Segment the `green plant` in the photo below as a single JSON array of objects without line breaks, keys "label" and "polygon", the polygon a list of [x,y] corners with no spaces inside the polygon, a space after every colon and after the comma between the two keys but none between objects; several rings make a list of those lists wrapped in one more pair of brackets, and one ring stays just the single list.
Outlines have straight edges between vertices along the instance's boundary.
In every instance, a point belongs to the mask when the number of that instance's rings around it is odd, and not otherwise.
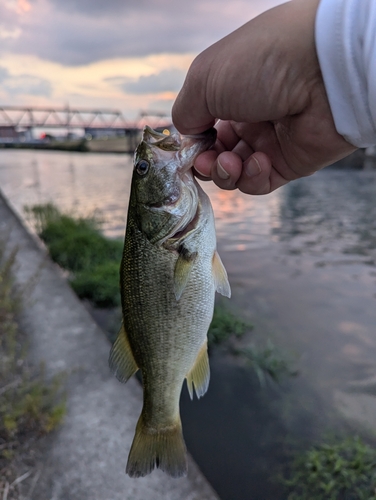
[{"label": "green plant", "polygon": [[63,377],[60,375],[49,381],[41,374],[33,374],[32,379],[26,375],[19,383],[5,392],[0,400],[0,439],[4,441],[11,441],[18,440],[32,433],[39,435],[47,434],[56,428],[61,422],[66,411],[65,399],[62,394],[62,383]]},{"label": "green plant", "polygon": [[33,221],[38,234],[48,247],[52,259],[62,267],[70,271],[79,272],[87,269],[91,269],[95,266],[109,260],[115,260],[120,261],[122,253],[122,242],[118,240],[111,240],[104,237],[100,231],[101,221],[98,217],[76,218],[66,214],[61,214],[59,210],[51,204],[39,205],[31,207],[25,207],[27,214]]},{"label": "green plant", "polygon": [[236,353],[244,358],[248,367],[254,369],[262,386],[265,386],[268,378],[278,383],[285,375],[292,376],[297,375],[297,370],[292,367],[292,361],[288,359],[286,355],[273,345],[274,344],[268,339],[266,347],[260,348],[261,347],[250,346],[241,349],[237,349]]},{"label": "green plant", "polygon": [[214,311],[213,318],[208,333],[208,346],[222,343],[228,340],[232,336],[239,338],[247,331],[252,330],[253,325],[245,320],[240,318],[224,307],[216,305]]},{"label": "green plant", "polygon": [[366,444],[358,437],[351,437],[340,441],[338,440],[332,443],[315,446],[303,453],[297,455],[290,468],[289,477],[284,479],[284,483],[287,488],[287,500],[376,500],[376,449]]},{"label": "green plant", "polygon": [[[15,315],[17,311],[17,302],[12,295],[12,288],[11,269],[14,263],[16,252],[15,250],[0,266],[0,351],[2,359],[0,365],[0,382],[7,382],[8,373],[15,369],[15,364],[20,347],[17,341],[17,336],[18,328],[15,319]],[[0,261],[3,256],[0,250]]]},{"label": "green plant", "polygon": [[103,307],[117,306],[120,302],[119,287],[119,270],[123,246],[122,241],[109,239],[103,236],[100,230],[102,221],[97,217],[77,218],[61,213],[53,204],[47,204],[24,208],[33,222],[38,234],[48,247],[51,258],[63,268],[70,272],[69,279],[72,287],[80,298],[85,298],[93,302],[96,306]]},{"label": "green plant", "polygon": [[115,261],[108,261],[96,266],[91,270],[85,270],[75,275],[71,280],[71,285],[73,289],[80,298],[86,298],[90,300],[99,307],[114,307],[120,305],[119,262]]},{"label": "green plant", "polygon": [[27,219],[32,222],[38,234],[42,232],[47,225],[53,222],[58,219],[60,214],[57,208],[51,203],[46,203],[48,204],[35,205],[31,207],[27,206],[24,207],[25,214]]},{"label": "green plant", "polygon": [[[20,296],[13,294],[12,267],[16,254],[16,250],[6,260],[0,250],[0,308],[0,460],[0,498],[7,498],[7,486],[20,476],[18,468],[22,462],[22,457],[31,442],[41,435],[49,433],[59,425],[63,418],[66,410],[63,386],[63,375],[58,375],[51,380],[45,376],[43,368],[29,367],[26,360],[26,351],[27,337],[19,329],[15,316],[20,308]],[[12,498],[16,498],[16,486],[12,490]]]}]

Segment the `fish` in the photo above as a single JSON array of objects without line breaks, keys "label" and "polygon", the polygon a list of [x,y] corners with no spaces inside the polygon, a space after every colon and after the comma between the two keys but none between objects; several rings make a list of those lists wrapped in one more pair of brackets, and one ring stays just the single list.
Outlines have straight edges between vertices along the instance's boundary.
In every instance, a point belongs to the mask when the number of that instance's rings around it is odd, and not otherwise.
[{"label": "fish", "polygon": [[181,477],[187,475],[187,456],[179,410],[180,393],[185,379],[191,400],[194,390],[199,399],[208,389],[210,374],[207,344],[207,334],[213,315],[215,291],[230,298],[231,292],[227,273],[216,249],[216,237],[213,211],[208,197],[193,175],[192,167],[197,156],[214,144],[217,135],[214,128],[199,135],[183,136],[178,133],[164,134],[145,126],[142,138],[135,152],[123,254],[120,269],[120,281],[122,312],[122,326],[110,352],[109,366],[123,384],[140,369],[143,386],[143,405],[128,458],[126,473],[131,477],[144,477],[156,467],[173,477]]}]

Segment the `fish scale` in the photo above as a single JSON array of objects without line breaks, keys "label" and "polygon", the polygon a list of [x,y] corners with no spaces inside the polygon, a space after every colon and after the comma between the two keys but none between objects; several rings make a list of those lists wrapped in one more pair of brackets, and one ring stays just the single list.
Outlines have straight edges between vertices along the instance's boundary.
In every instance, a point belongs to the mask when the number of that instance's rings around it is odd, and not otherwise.
[{"label": "fish scale", "polygon": [[186,137],[175,134],[167,137],[146,127],[140,145],[136,150],[121,271],[121,290],[123,317],[123,325],[110,353],[110,366],[122,382],[126,382],[137,370],[141,369],[143,384],[143,407],[137,426],[127,465],[127,473],[133,477],[145,476],[157,466],[175,478],[187,473],[186,449],[183,437],[179,412],[180,391],[186,378],[191,398],[194,385],[198,398],[206,392],[209,381],[209,365],[207,351],[207,333],[213,314],[215,290],[230,297],[230,290],[226,272],[217,253],[214,218],[209,199],[192,175],[191,167],[196,156],[210,146],[216,137],[213,130],[199,136]]}]

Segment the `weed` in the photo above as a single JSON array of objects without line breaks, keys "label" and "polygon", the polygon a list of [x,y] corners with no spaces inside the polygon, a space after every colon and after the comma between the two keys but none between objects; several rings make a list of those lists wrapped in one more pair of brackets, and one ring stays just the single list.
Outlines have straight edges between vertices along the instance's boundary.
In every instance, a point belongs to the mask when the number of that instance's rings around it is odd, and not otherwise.
[{"label": "weed", "polygon": [[[0,352],[2,360],[0,367],[0,382],[7,382],[7,374],[16,368],[15,366],[17,354],[21,349],[17,342],[17,324],[15,320],[15,316],[17,309],[17,304],[12,295],[12,290],[11,269],[14,262],[16,253],[14,251],[0,268]],[[1,259],[1,251],[0,256]]]},{"label": "weed", "polygon": [[97,306],[100,307],[114,307],[120,305],[119,278],[119,262],[113,261],[107,261],[91,270],[85,270],[78,273],[71,279],[71,285],[73,289],[80,298],[87,298]]},{"label": "weed", "polygon": [[[11,271],[15,256],[15,251],[0,268],[0,420],[0,496],[7,498],[8,493],[6,489],[19,474],[16,465],[27,448],[29,443],[39,436],[49,433],[59,425],[65,413],[65,400],[62,393],[62,375],[57,376],[51,381],[47,380],[42,369],[29,369],[25,360],[26,352],[26,339],[19,330],[16,320],[16,315],[19,308],[18,298],[12,292],[13,287]],[[11,492],[13,498],[18,498],[15,484]],[[0,251],[0,262],[3,257]]]},{"label": "weed", "polygon": [[[297,371],[292,368],[292,364],[285,354],[280,351],[269,340],[265,348],[258,348],[251,346],[240,349],[227,345],[229,351],[245,360],[247,367],[253,369],[257,375],[261,386],[265,386],[268,379],[278,382],[286,375],[292,376],[297,374]],[[208,332],[208,341],[209,347],[215,345],[226,343],[230,338],[240,338],[248,331],[253,330],[253,325],[249,322],[241,318],[222,306],[216,305],[214,311],[213,319]]]},{"label": "weed", "polygon": [[70,282],[73,288],[80,298],[86,298],[99,307],[115,306],[120,303],[119,286],[119,269],[122,253],[123,243],[119,240],[112,240],[104,237],[100,232],[101,220],[97,217],[77,218],[61,213],[52,203],[25,208],[28,217],[33,220],[34,225],[38,234],[48,247],[51,258],[64,269],[70,271]]},{"label": "weed", "polygon": [[[4,442],[17,440],[19,443],[22,438],[33,433],[37,435],[47,434],[56,428],[61,422],[66,410],[65,404],[65,400],[61,399],[62,377],[58,376],[51,381],[47,381],[43,375],[39,374],[31,376],[26,375],[20,382],[5,392],[0,399],[0,440]],[[6,447],[2,450],[6,452]]]},{"label": "weed", "polygon": [[297,375],[297,370],[292,367],[292,361],[288,359],[288,357],[277,348],[274,345],[269,339],[265,348],[258,348],[254,346],[250,346],[234,351],[245,359],[247,366],[255,370],[261,386],[265,386],[268,379],[278,383],[285,376],[293,376]]},{"label": "weed", "polygon": [[234,314],[230,311],[222,306],[216,305],[214,311],[213,318],[208,333],[208,342],[209,346],[222,343],[228,340],[232,336],[239,338],[247,331],[251,330],[254,326],[252,324]]},{"label": "weed", "polygon": [[330,444],[323,444],[316,446],[301,454],[297,455],[292,464],[288,479],[283,479],[288,491],[287,500],[376,500],[376,449],[366,444],[360,438],[356,437],[336,441]]}]

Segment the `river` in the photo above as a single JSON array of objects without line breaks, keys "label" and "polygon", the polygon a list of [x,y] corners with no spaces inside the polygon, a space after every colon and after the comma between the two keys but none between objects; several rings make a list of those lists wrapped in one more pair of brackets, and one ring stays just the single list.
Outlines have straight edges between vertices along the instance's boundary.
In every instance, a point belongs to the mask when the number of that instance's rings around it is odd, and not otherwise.
[{"label": "river", "polygon": [[[263,388],[254,373],[246,369],[241,361],[220,349],[214,349],[211,356],[211,379],[209,391],[201,401],[190,401],[184,388],[181,402],[184,432],[189,450],[223,500],[279,500],[284,498],[280,486],[273,480],[292,449],[302,449],[327,433],[343,429],[350,433],[372,430],[376,424],[376,223],[376,171],[324,170],[311,177],[294,182],[267,196],[253,197],[236,192],[221,191],[211,183],[202,183],[211,198],[216,218],[219,251],[228,271],[233,297],[225,305],[253,323],[254,329],[239,343],[265,346],[268,339],[291,358],[298,371],[298,376],[288,377],[279,384],[269,383]],[[5,151],[0,151],[0,187],[16,211],[24,218],[23,206],[51,201],[64,210],[83,216],[99,212],[104,220],[103,231],[110,237],[123,237],[132,167],[130,156],[31,151]]]}]

